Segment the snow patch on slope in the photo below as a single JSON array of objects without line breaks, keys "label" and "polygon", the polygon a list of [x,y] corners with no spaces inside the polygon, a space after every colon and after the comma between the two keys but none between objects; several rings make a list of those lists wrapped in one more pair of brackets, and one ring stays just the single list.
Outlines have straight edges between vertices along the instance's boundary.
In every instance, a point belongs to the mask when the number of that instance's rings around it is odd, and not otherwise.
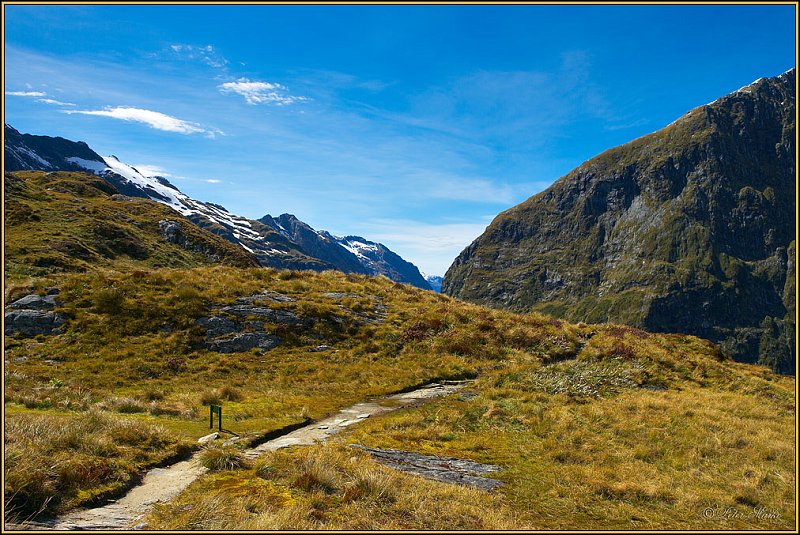
[{"label": "snow patch on slope", "polygon": [[21,147],[16,147],[16,152],[24,155],[32,159],[38,163],[46,168],[52,168],[53,166],[48,162],[42,158],[34,151],[25,147],[19,146]]},{"label": "snow patch on slope", "polygon": [[364,243],[356,240],[350,239],[349,240],[339,239],[337,243],[359,258],[364,259],[368,258],[363,252],[376,252],[379,250],[377,245]]},{"label": "snow patch on slope", "polygon": [[[162,182],[159,177],[146,177],[135,168],[119,161],[115,156],[103,157],[104,162],[88,160],[76,157],[67,158],[68,161],[101,176],[112,173],[120,177],[125,181],[136,186],[153,200],[169,206],[185,216],[197,215],[202,216],[227,229],[239,240],[243,237],[252,240],[263,241],[263,237],[253,229],[249,220],[232,214],[219,205],[195,201],[173,187]],[[251,248],[245,246],[240,242],[243,247],[252,253]]]}]

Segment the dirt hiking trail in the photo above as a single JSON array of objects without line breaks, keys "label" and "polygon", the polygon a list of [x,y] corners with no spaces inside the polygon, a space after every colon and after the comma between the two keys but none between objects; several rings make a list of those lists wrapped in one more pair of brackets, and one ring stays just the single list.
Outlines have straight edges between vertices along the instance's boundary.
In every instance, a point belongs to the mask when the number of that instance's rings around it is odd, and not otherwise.
[{"label": "dirt hiking trail", "polygon": [[[73,511],[55,519],[17,524],[5,523],[5,530],[115,530],[141,529],[145,526],[140,520],[151,511],[156,503],[168,501],[178,495],[208,470],[200,464],[198,451],[190,459],[176,463],[165,468],[154,468],[147,473],[140,484],[134,487],[119,499],[106,505],[93,508]],[[460,389],[470,381],[445,381],[428,384],[414,390],[352,405],[327,418],[314,422],[242,452],[245,457],[252,460],[265,453],[296,445],[309,445],[326,440],[332,435],[351,425],[356,424],[364,419],[422,403],[428,400],[447,395]]]}]

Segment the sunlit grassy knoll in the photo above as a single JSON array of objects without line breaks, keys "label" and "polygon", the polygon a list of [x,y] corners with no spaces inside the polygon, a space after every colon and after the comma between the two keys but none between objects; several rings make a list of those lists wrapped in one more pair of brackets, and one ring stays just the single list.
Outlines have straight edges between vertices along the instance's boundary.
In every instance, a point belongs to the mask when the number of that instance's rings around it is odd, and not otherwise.
[{"label": "sunlit grassy knoll", "polygon": [[[208,433],[207,403],[223,403],[225,428],[252,437],[310,418],[319,418],[369,396],[381,395],[435,379],[470,376],[497,365],[506,349],[488,331],[475,338],[469,323],[480,320],[471,311],[480,309],[383,279],[328,273],[316,274],[265,269],[244,270],[218,267],[189,270],[139,270],[124,274],[112,270],[16,282],[6,288],[6,301],[53,286],[60,287],[58,312],[69,318],[64,334],[28,339],[6,337],[5,398],[8,424],[44,412],[80,419],[90,411],[106,411],[128,421],[160,426],[177,436],[194,439]],[[295,297],[297,302],[264,305],[288,309],[313,322],[310,327],[294,330],[284,325],[266,326],[281,335],[284,344],[268,352],[258,350],[235,354],[216,353],[202,348],[203,335],[195,321],[216,307],[267,289]],[[562,338],[540,339],[548,329],[560,333],[558,323],[533,315],[516,329],[529,329],[544,350],[550,346],[561,352]],[[59,501],[61,509],[81,502],[68,500],[65,489],[55,485],[50,496],[41,494],[39,504]],[[387,307],[385,323],[366,323],[360,317],[374,310],[376,298]],[[440,335],[436,348],[420,347],[418,341],[433,334]],[[333,291],[361,297],[325,297],[324,293]],[[308,351],[326,343],[332,349],[316,352]],[[96,481],[91,492],[99,492],[107,486]],[[9,470],[24,478],[14,463],[8,463]]]},{"label": "sunlit grassy knoll", "polygon": [[[498,366],[486,366],[470,390],[476,397],[458,395],[368,421],[335,439],[340,442],[459,457],[506,467],[497,477],[507,484],[493,495],[455,488],[446,500],[431,494],[438,503],[436,515],[422,507],[398,518],[386,515],[387,508],[373,502],[360,502],[356,513],[335,484],[308,492],[295,478],[295,467],[335,446],[298,449],[280,454],[291,460],[259,474],[282,493],[288,492],[292,500],[255,502],[233,496],[222,506],[225,514],[214,519],[204,513],[215,503],[215,490],[256,480],[251,470],[227,472],[202,479],[181,501],[168,505],[150,518],[150,527],[179,528],[206,525],[217,528],[287,526],[356,529],[372,526],[432,529],[438,526],[476,527],[453,519],[479,496],[492,512],[491,525],[541,529],[790,529],[795,525],[794,418],[794,378],[775,375],[765,368],[733,363],[724,359],[714,345],[695,338],[675,335],[655,335],[623,326],[565,325],[574,338],[564,336],[559,345],[571,350],[549,353],[505,347]],[[503,332],[503,343],[524,337],[492,311],[475,311],[483,315],[475,332]],[[435,331],[405,337],[419,350],[435,351],[441,334]],[[343,450],[376,478],[385,471],[349,450]],[[399,492],[414,494],[422,479],[410,477]],[[423,318],[408,332],[425,331]]]},{"label": "sunlit grassy knoll", "polygon": [[[99,268],[110,268],[125,271],[161,266],[172,267],[191,267],[219,262],[244,267],[257,265],[256,260],[242,248],[199,228],[167,206],[145,199],[112,200],[117,191],[103,179],[86,173],[26,171],[18,171],[4,175],[5,191],[5,276],[7,282],[16,283],[31,277],[51,276],[61,272],[93,271]],[[164,219],[179,222],[183,233],[198,251],[192,251],[168,242],[161,235],[158,222]]]},{"label": "sunlit grassy knoll", "polygon": [[[505,344],[528,344],[547,354],[572,351],[578,342],[573,328],[537,315],[515,323],[513,315],[491,312],[386,280],[327,272],[319,275],[263,269],[201,268],[193,270],[163,270],[125,274],[110,271],[89,275],[73,275],[62,279],[60,297],[65,304],[59,311],[70,318],[65,334],[35,339],[7,339],[6,401],[30,407],[81,410],[96,407],[129,414],[152,414],[203,422],[206,415],[202,407],[215,398],[224,403],[231,428],[236,431],[269,430],[271,420],[280,428],[290,418],[318,417],[365,397],[384,394],[437,378],[468,376],[497,365],[509,350]],[[294,329],[284,325],[267,326],[282,337],[285,343],[274,350],[226,354],[204,350],[202,333],[195,320],[211,313],[212,307],[232,303],[235,298],[259,292],[265,288],[298,298],[296,302],[267,305],[290,310],[315,322],[310,328]],[[388,308],[385,324],[363,323],[357,315],[372,309],[377,298]],[[58,283],[54,280],[38,280],[6,289],[9,298]],[[510,326],[510,343],[494,335],[506,325]],[[332,291],[362,296],[358,298],[336,298],[323,295]],[[222,387],[236,390],[235,400],[217,394]],[[308,351],[324,343],[332,349],[316,352]],[[433,337],[436,341],[431,347],[419,341]]]}]

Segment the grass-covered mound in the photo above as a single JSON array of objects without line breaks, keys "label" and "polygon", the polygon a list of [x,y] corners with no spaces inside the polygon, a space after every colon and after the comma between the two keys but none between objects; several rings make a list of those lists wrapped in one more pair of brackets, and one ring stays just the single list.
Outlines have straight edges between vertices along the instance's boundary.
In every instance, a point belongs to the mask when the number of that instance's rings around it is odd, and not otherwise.
[{"label": "grass-covered mound", "polygon": [[[5,237],[5,278],[10,281],[62,272],[93,271],[99,268],[110,268],[122,271],[156,267],[190,267],[218,263],[246,267],[258,265],[254,257],[241,248],[212,233],[198,227],[167,206],[145,199],[119,196],[114,187],[101,178],[87,173],[65,172],[19,171],[4,174]],[[179,223],[182,234],[181,244],[168,242],[158,225],[163,219]]]}]

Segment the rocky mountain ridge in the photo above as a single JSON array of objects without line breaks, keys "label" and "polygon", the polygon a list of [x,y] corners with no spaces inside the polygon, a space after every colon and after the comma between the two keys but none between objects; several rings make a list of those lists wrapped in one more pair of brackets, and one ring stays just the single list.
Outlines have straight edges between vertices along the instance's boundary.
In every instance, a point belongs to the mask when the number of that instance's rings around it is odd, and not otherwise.
[{"label": "rocky mountain ridge", "polygon": [[[5,128],[5,170],[88,171],[106,180],[120,193],[129,197],[148,198],[169,206],[202,228],[214,233],[243,248],[256,257],[262,266],[293,269],[309,269],[317,271],[335,269],[348,273],[384,275],[395,281],[407,283],[426,289],[431,289],[417,269],[384,246],[363,240],[375,247],[375,255],[355,255],[347,246],[324,231],[318,232],[293,216],[285,214],[276,220],[268,216],[256,221],[233,214],[218,204],[198,201],[184,194],[164,177],[143,175],[135,168],[122,162],[115,156],[102,157],[83,142],[76,142],[57,137],[22,134],[6,123]],[[289,232],[282,227],[278,220],[285,222]]]},{"label": "rocky mountain ridge", "polygon": [[394,281],[408,283],[424,289],[432,288],[414,265],[406,261],[383,245],[358,236],[338,237],[326,231],[317,231],[291,214],[283,214],[277,217],[266,215],[258,221],[270,227],[303,248],[310,255],[332,264],[345,273],[356,273],[372,275],[383,275]]}]

